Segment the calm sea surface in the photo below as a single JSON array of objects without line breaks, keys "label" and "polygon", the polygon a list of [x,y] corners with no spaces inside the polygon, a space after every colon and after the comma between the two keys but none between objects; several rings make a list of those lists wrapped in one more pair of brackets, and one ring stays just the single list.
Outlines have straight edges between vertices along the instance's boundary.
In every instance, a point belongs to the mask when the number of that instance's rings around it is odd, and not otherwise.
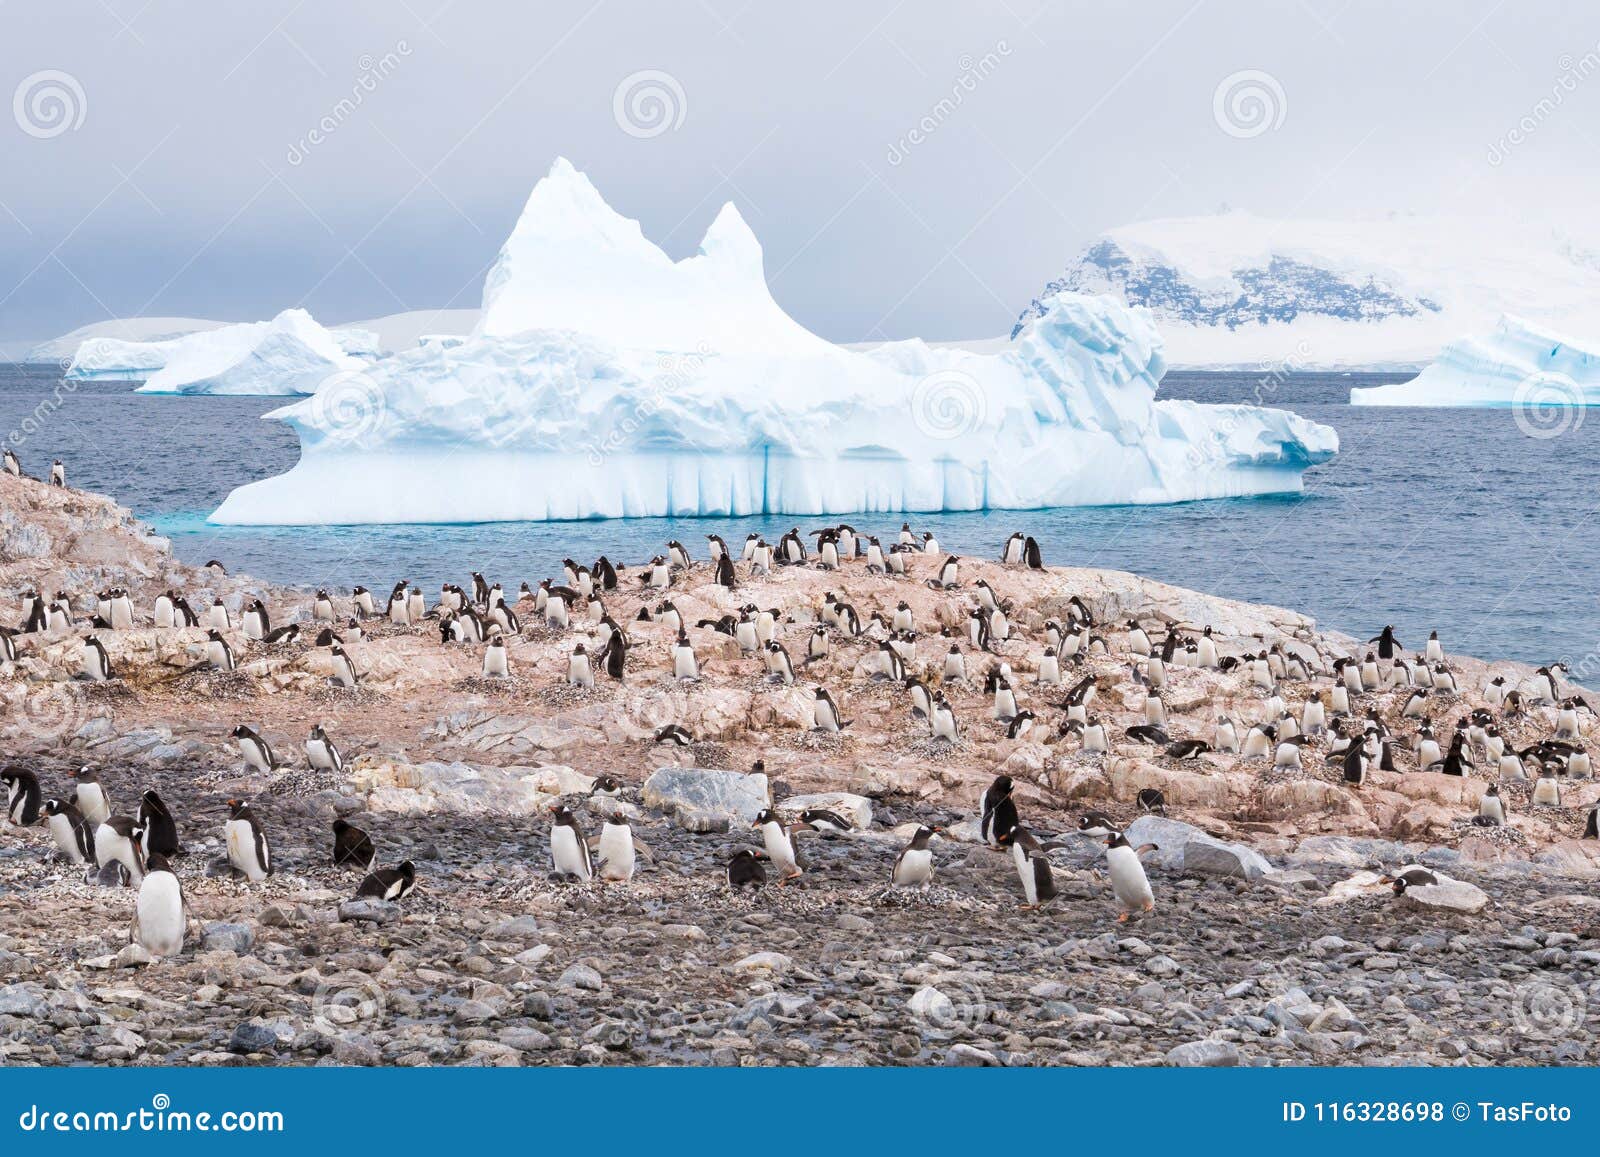
[{"label": "calm sea surface", "polygon": [[[1365,636],[1392,621],[1402,641],[1417,647],[1435,627],[1449,648],[1484,656],[1579,663],[1600,645],[1600,580],[1589,569],[1600,554],[1600,415],[1547,440],[1525,435],[1507,410],[1426,410],[1349,407],[1348,389],[1402,379],[1405,375],[1298,374],[1276,384],[1262,399],[1336,428],[1343,450],[1332,462],[1307,472],[1304,495],[1175,505],[912,516],[913,527],[934,530],[944,548],[991,557],[1014,528],[1035,534],[1048,562],[1127,569],[1231,598],[1271,602],[1311,613],[1324,625]],[[403,574],[429,591],[478,569],[509,587],[556,573],[563,557],[641,561],[676,536],[700,554],[706,532],[719,532],[731,542],[755,528],[773,535],[798,521],[808,531],[818,519],[648,519],[573,523],[313,528],[221,528],[203,521],[234,486],[286,470],[298,459],[298,439],[282,424],[258,420],[278,399],[145,396],[121,382],[63,386],[54,368],[0,366],[0,433],[27,430],[18,451],[28,472],[41,475],[55,456],[67,462],[73,484],[113,495],[171,538],[180,557],[200,564],[215,556],[232,568],[286,583],[384,588]],[[1261,375],[1172,373],[1161,396],[1218,402],[1257,402]],[[888,535],[899,528],[897,516],[857,516],[852,524]]]}]

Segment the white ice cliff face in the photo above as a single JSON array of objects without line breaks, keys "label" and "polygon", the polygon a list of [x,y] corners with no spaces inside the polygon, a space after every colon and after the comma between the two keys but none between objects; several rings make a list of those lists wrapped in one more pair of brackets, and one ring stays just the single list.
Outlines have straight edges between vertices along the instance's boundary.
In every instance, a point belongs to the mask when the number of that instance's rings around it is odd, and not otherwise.
[{"label": "white ice cliff face", "polygon": [[985,355],[906,340],[862,352],[837,347],[799,326],[775,304],[765,284],[759,245],[731,205],[721,210],[699,254],[674,264],[563,160],[541,181],[486,284],[479,331],[459,346],[425,345],[327,383],[314,395],[266,415],[293,424],[302,441],[302,460],[285,474],[237,488],[211,517],[217,523],[263,524],[496,521],[668,515],[831,514],[1163,502],[1298,491],[1303,470],[1337,452],[1335,432],[1281,410],[1154,400],[1165,362],[1149,314],[1105,298],[1066,294],[1053,298],[1002,353]]},{"label": "white ice cliff face", "polygon": [[302,309],[291,309],[266,322],[229,324],[163,341],[143,342],[97,337],[81,343],[66,376],[78,380],[143,380],[140,392],[173,394],[308,395],[329,375],[357,370],[378,354],[376,334],[358,329],[328,330]]},{"label": "white ice cliff face", "polygon": [[1542,326],[1509,315],[1502,317],[1494,332],[1466,337],[1449,344],[1436,360],[1410,381],[1379,387],[1351,389],[1352,405],[1436,407],[1521,407],[1533,412],[1547,407],[1600,405],[1600,344],[1582,344]]}]

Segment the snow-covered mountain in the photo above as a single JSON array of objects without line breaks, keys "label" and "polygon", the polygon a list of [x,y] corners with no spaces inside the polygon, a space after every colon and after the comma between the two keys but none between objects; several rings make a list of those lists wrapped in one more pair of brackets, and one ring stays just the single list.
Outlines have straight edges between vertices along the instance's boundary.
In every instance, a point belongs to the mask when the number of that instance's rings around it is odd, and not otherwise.
[{"label": "snow-covered mountain", "polygon": [[[102,340],[141,344],[166,342],[195,333],[217,329],[229,323],[211,320],[176,317],[139,317],[141,318],[111,319],[82,326],[58,337],[32,346],[20,360],[32,364],[67,364],[74,360],[80,347],[87,341]],[[159,368],[155,365],[138,367],[144,369]]]},{"label": "snow-covered mountain", "polygon": [[959,510],[1170,501],[1298,491],[1303,470],[1337,452],[1335,432],[1281,410],[1154,400],[1165,362],[1149,314],[1105,298],[1066,293],[1052,298],[1001,353],[984,354],[904,340],[861,352],[834,345],[803,328],[777,305],[767,288],[760,245],[731,203],[717,215],[697,255],[674,262],[610,207],[586,177],[560,159],[535,189],[486,282],[478,330],[459,345],[436,341],[391,357],[266,416],[290,423],[301,437],[302,457],[292,471],[236,489],[211,517],[215,523],[269,524],[475,521],[676,515]]},{"label": "snow-covered mountain", "polygon": [[1211,216],[1154,220],[1116,228],[1092,241],[1020,316],[1018,326],[1038,313],[1043,299],[1060,292],[1106,293],[1151,310],[1166,342],[1170,363],[1184,368],[1413,368],[1429,363],[1446,344],[1466,334],[1490,330],[1505,312],[1527,316],[1537,323],[1581,333],[1594,331],[1600,292],[1600,251],[1539,223],[1405,215],[1366,221],[1288,221],[1233,212]]}]

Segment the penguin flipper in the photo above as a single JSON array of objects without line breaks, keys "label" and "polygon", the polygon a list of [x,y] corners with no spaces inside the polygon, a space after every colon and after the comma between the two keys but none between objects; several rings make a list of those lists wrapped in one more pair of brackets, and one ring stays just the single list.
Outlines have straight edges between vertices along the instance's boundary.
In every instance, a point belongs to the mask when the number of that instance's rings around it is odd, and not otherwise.
[{"label": "penguin flipper", "polygon": [[1141,845],[1135,849],[1135,854],[1141,856],[1147,853],[1160,850],[1159,844],[1151,843],[1147,843]]}]

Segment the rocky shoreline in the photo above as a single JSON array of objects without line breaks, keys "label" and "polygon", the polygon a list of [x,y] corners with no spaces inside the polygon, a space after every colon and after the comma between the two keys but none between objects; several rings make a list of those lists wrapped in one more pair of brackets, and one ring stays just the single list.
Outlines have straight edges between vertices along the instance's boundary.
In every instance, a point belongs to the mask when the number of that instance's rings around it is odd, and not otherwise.
[{"label": "rocky shoreline", "polygon": [[[75,769],[90,764],[121,811],[151,787],[171,806],[188,853],[175,862],[193,915],[184,954],[152,961],[127,938],[134,892],[96,885],[57,858],[47,830],[0,825],[0,1061],[9,1064],[1537,1064],[1590,1062],[1600,1001],[1596,841],[1579,838],[1600,783],[1568,779],[1559,808],[1533,804],[1522,781],[1500,785],[1511,815],[1503,828],[1474,824],[1493,761],[1460,778],[1417,769],[1405,687],[1366,692],[1352,708],[1389,728],[1396,767],[1346,785],[1320,737],[1305,745],[1299,769],[1212,751],[1182,759],[1124,734],[1145,719],[1128,619],[1159,639],[1169,625],[1211,630],[1223,657],[1279,648],[1316,657],[1310,678],[1276,681],[1288,711],[1329,692],[1328,664],[1367,649],[1288,610],[1225,601],[1121,573],[961,559],[958,588],[931,589],[944,555],[906,554],[906,577],[792,565],[721,588],[704,556],[663,591],[646,589],[631,565],[604,606],[632,638],[625,679],[567,686],[568,655],[592,626],[550,629],[524,598],[507,680],[484,679],[482,644],[441,644],[437,624],[371,622],[346,649],[364,675],[355,689],[333,685],[331,650],[313,643],[312,593],[180,563],[124,509],[99,496],[0,475],[0,621],[20,624],[23,591],[65,592],[86,621],[101,589],[126,587],[137,612],[132,630],[97,630],[118,677],[104,684],[77,680],[86,628],[14,636],[18,658],[0,674],[0,736],[6,762],[34,771],[48,796],[69,795]],[[753,800],[793,809],[812,796],[860,819],[860,831],[803,840],[807,872],[788,886],[731,893],[721,870],[734,848],[760,845],[747,816]],[[547,807],[565,798],[592,832],[604,807],[625,807],[653,862],[627,885],[552,880]],[[1057,900],[1041,912],[1024,911],[1010,855],[978,842],[973,815],[980,792],[998,774],[1012,775],[1024,821],[1052,841]],[[941,685],[962,725],[958,744],[931,742],[902,685],[876,676],[882,623],[904,601],[918,629],[911,664],[935,684],[952,641],[966,654],[970,682]],[[1216,717],[1256,722],[1267,695],[1245,672],[1170,664],[1161,690],[1171,737],[1211,740]],[[1147,860],[1157,908],[1120,926],[1097,842],[1072,834],[1086,809],[1101,809],[1163,848]],[[1459,693],[1433,693],[1428,711],[1444,743],[1456,717],[1489,709],[1517,747],[1550,737],[1556,712],[1533,705],[1511,719],[1482,696],[1493,676],[1521,686],[1529,668],[1448,655]],[[339,816],[372,832],[382,862],[415,861],[419,887],[400,902],[352,901],[360,873],[332,866],[330,823]],[[155,597],[167,588],[229,608],[237,671],[205,670],[206,629],[149,627]],[[227,799],[247,798],[273,841],[277,872],[253,885],[218,870]],[[776,610],[777,634],[798,665],[795,685],[776,684],[732,636],[696,625],[750,605]],[[1067,622],[1077,599],[1106,645],[1045,686],[1036,682],[1048,621]],[[944,825],[929,891],[890,891],[889,867],[916,823]],[[1379,876],[1414,861],[1437,869],[1482,895],[1465,905],[1394,896]],[[1091,674],[1112,750],[1094,754],[1061,730],[1063,696]],[[1012,637],[985,653],[966,641],[980,578],[1011,607]],[[1036,727],[1014,739],[994,717],[982,673],[1003,659]],[[672,679],[670,626],[637,618],[669,597],[682,614],[702,668],[698,683]],[[828,592],[855,607],[866,628],[858,638],[830,627],[830,654],[798,669]],[[253,598],[303,634],[278,645],[245,640],[236,624]],[[249,770],[229,732],[243,722],[267,737],[288,766],[271,775]],[[301,744],[319,722],[344,752],[343,772],[309,769]],[[812,688],[827,686],[853,724],[839,735],[812,731]],[[586,797],[603,773],[626,785],[617,804]],[[1167,815],[1138,817],[1137,793],[1160,790]],[[668,723],[687,729],[690,746],[655,742]],[[497,575],[509,593],[544,576]],[[383,592],[400,576],[349,576]],[[332,592],[342,620],[351,613],[349,589]]]}]

